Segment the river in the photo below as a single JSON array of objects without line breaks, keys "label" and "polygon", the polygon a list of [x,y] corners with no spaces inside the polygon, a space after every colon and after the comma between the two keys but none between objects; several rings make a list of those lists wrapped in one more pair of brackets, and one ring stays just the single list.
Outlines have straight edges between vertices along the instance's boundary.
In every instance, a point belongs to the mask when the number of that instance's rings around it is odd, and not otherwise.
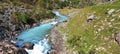
[{"label": "river", "polygon": [[45,38],[45,34],[46,35],[50,32],[52,28],[54,28],[57,23],[58,25],[58,23],[63,21],[69,17],[63,15],[58,12],[60,11],[54,11],[52,12],[56,15],[56,19],[52,21],[45,23],[39,25],[39,26],[28,29],[24,31],[19,35],[15,38],[20,39],[24,41],[17,41],[16,39],[16,45],[19,47],[21,47],[22,44],[26,42],[30,42],[34,44],[34,46],[32,50],[24,49],[30,54],[47,54],[47,52],[51,49],[51,45],[48,43],[48,39]]}]

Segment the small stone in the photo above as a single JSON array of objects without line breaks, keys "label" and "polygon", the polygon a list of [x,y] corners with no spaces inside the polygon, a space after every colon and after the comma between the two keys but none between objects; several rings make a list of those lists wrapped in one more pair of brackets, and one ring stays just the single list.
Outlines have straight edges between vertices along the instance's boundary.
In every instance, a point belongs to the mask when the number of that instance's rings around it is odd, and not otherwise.
[{"label": "small stone", "polygon": [[120,19],[120,14],[118,16]]},{"label": "small stone", "polygon": [[92,21],[95,17],[94,15],[90,15],[87,19],[87,23],[88,22]]},{"label": "small stone", "polygon": [[100,26],[100,27],[103,31],[104,27],[104,26]]},{"label": "small stone", "polygon": [[112,19],[110,21],[112,22],[116,19]]},{"label": "small stone", "polygon": [[112,27],[112,25],[109,25],[109,27]]},{"label": "small stone", "polygon": [[109,38],[105,37],[104,36],[104,40],[109,40]]},{"label": "small stone", "polygon": [[99,28],[97,31],[100,32],[102,29]]},{"label": "small stone", "polygon": [[120,45],[120,31],[119,33],[115,33],[114,36],[116,42]]},{"label": "small stone", "polygon": [[117,15],[117,14],[113,14],[112,17],[118,16]]},{"label": "small stone", "polygon": [[94,28],[98,26],[94,25]]},{"label": "small stone", "polygon": [[108,11],[108,13],[109,15],[113,13],[115,10],[116,9],[112,9]]},{"label": "small stone", "polygon": [[95,33],[97,34],[99,32],[96,31]]},{"label": "small stone", "polygon": [[111,25],[111,22],[109,22],[108,25]]}]

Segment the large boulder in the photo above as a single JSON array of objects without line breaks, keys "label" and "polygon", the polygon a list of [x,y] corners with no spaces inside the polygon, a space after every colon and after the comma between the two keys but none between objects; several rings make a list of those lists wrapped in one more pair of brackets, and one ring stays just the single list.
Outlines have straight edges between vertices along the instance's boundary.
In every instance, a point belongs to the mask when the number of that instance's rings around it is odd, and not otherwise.
[{"label": "large boulder", "polygon": [[18,50],[17,54],[28,54],[25,49],[22,49],[22,48]]},{"label": "large boulder", "polygon": [[95,15],[94,14],[90,15],[87,19],[87,22],[91,22],[95,17]]},{"label": "large boulder", "polygon": [[21,48],[21,49],[18,48],[13,44],[9,42],[0,42],[0,54],[28,54],[25,50]]},{"label": "large boulder", "polygon": [[114,38],[115,36],[115,40],[120,46],[120,31],[119,33],[115,33]]},{"label": "large boulder", "polygon": [[56,50],[51,50],[46,53],[48,54],[56,54],[57,53]]},{"label": "large boulder", "polygon": [[33,49],[34,44],[30,42],[26,42],[22,44],[21,48]]}]

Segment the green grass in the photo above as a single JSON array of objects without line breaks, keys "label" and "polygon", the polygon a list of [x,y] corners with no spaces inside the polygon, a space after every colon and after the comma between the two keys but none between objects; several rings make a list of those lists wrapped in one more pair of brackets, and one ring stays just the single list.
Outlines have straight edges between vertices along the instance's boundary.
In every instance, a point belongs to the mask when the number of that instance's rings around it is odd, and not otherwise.
[{"label": "green grass", "polygon": [[[94,53],[99,54],[120,54],[120,47],[114,40],[114,36],[112,35],[116,32],[120,31],[120,25],[119,27],[120,23],[120,18],[118,16],[120,11],[117,10],[120,10],[120,4],[117,0],[117,2],[111,3],[107,3],[99,5],[87,7],[79,10],[81,11],[77,14],[70,20],[65,28],[62,28],[63,31],[66,31],[67,35],[68,33],[67,38],[67,42],[66,40],[68,47],[69,48],[73,48],[76,52],[77,50],[79,54],[89,54],[91,53],[96,54]],[[98,17],[93,19],[95,20],[93,20],[93,21],[89,23],[86,21],[89,16],[93,14],[94,12],[95,17]],[[114,11],[111,15],[107,14],[106,13],[110,10],[112,9],[115,9],[115,13]],[[100,29],[103,28],[101,31],[96,33],[97,30]],[[112,27],[108,27],[110,26],[109,23],[111,23]],[[116,13],[116,16],[112,17],[112,15],[115,15]],[[113,19],[114,19],[114,21],[110,21]]]}]

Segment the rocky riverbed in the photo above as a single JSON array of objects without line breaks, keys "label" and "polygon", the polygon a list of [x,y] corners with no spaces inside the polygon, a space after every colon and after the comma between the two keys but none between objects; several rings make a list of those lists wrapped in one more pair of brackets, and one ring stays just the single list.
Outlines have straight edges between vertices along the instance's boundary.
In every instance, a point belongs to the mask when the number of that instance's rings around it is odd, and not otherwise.
[{"label": "rocky riverbed", "polygon": [[0,42],[0,54],[28,54],[24,49],[20,48],[18,48],[13,44],[9,42]]}]

